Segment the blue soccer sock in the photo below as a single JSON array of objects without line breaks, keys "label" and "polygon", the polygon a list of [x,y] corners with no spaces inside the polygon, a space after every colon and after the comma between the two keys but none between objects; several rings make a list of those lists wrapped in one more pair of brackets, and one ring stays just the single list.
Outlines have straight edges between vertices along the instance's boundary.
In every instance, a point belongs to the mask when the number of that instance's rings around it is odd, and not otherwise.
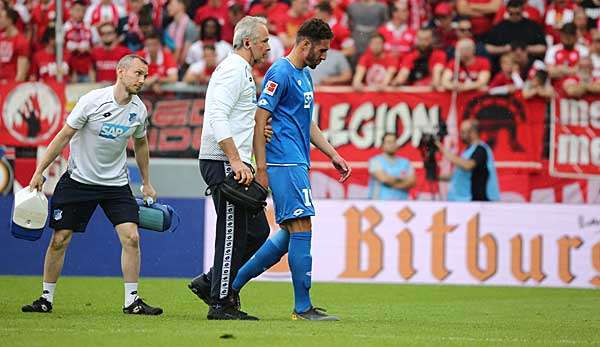
[{"label": "blue soccer sock", "polygon": [[281,229],[275,235],[266,241],[252,257],[252,258],[247,261],[238,272],[232,286],[234,290],[239,291],[247,282],[261,274],[274,265],[280,260],[282,256],[286,254],[288,250],[289,239],[290,237],[288,231]]},{"label": "blue soccer sock", "polygon": [[311,279],[312,259],[311,252],[311,237],[312,233],[310,231],[293,233],[290,236],[288,259],[293,281],[295,304],[295,312],[300,313],[307,312],[312,306],[309,293],[311,285]]}]

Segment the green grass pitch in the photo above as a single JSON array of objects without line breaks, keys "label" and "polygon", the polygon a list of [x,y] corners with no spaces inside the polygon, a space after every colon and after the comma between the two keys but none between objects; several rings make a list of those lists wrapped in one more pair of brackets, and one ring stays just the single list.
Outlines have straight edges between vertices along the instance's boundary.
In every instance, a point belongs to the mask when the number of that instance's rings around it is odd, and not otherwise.
[{"label": "green grass pitch", "polygon": [[339,284],[315,283],[311,292],[314,303],[325,307],[342,318],[342,322],[291,322],[292,289],[289,283],[256,282],[249,284],[242,294],[243,309],[262,318],[260,322],[210,322],[206,320],[207,307],[187,290],[185,279],[143,279],[139,291],[150,304],[162,306],[166,313],[159,317],[127,316],[121,313],[123,290],[121,278],[63,277],[58,284],[53,314],[26,314],[20,312],[20,306],[31,301],[39,295],[41,285],[38,277],[0,276],[0,346],[167,346],[345,346],[510,346],[583,346],[600,345],[600,290],[456,286]]}]

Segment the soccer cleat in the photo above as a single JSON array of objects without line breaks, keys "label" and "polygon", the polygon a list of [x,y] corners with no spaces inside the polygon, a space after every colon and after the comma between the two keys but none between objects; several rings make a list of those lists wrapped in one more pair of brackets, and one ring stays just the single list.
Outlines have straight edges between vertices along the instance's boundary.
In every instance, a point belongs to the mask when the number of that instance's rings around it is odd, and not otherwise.
[{"label": "soccer cleat", "polygon": [[159,315],[163,313],[162,308],[149,306],[140,298],[138,297],[132,304],[127,307],[123,307],[123,313],[127,314],[146,315]]},{"label": "soccer cleat", "polygon": [[194,279],[188,284],[188,288],[199,298],[206,304],[210,306],[210,301],[211,285],[204,274]]},{"label": "soccer cleat", "polygon": [[321,308],[311,307],[309,310],[303,313],[298,313],[294,311],[291,316],[292,320],[299,320],[320,321],[339,321],[339,317],[327,314],[325,310]]},{"label": "soccer cleat", "polygon": [[47,300],[46,298],[40,297],[40,298],[36,300],[31,304],[22,306],[22,312],[31,312],[46,313],[50,313],[52,310],[52,303]]},{"label": "soccer cleat", "polygon": [[232,306],[212,305],[209,310],[207,317],[208,320],[243,320],[258,321],[259,318],[249,315],[244,312],[239,310]]}]

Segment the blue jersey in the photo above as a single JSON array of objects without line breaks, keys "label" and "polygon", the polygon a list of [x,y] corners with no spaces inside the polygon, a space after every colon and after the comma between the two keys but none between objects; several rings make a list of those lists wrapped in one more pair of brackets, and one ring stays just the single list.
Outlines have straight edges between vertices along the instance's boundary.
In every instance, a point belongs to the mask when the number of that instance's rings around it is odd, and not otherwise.
[{"label": "blue jersey", "polygon": [[262,93],[258,101],[258,106],[270,112],[272,116],[273,137],[270,142],[266,144],[266,158],[267,164],[293,164],[310,166],[310,132],[313,107],[313,90],[312,81],[308,68],[298,69],[287,58],[280,58],[271,66],[264,77]]}]

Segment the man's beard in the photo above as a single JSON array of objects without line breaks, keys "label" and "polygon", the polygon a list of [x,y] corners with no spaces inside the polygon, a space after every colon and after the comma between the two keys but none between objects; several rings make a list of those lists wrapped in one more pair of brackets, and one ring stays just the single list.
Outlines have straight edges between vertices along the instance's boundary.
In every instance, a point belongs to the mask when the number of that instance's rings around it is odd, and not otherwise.
[{"label": "man's beard", "polygon": [[567,50],[573,50],[575,46],[575,44],[573,43],[571,44],[563,44],[564,48]]},{"label": "man's beard", "polygon": [[316,53],[312,50],[310,50],[308,55],[306,59],[307,64],[311,69],[315,69],[319,63],[320,63],[319,58]]},{"label": "man's beard", "polygon": [[133,87],[126,86],[126,90],[128,94],[133,95],[137,95],[141,90],[141,88],[139,89],[133,86]]}]

